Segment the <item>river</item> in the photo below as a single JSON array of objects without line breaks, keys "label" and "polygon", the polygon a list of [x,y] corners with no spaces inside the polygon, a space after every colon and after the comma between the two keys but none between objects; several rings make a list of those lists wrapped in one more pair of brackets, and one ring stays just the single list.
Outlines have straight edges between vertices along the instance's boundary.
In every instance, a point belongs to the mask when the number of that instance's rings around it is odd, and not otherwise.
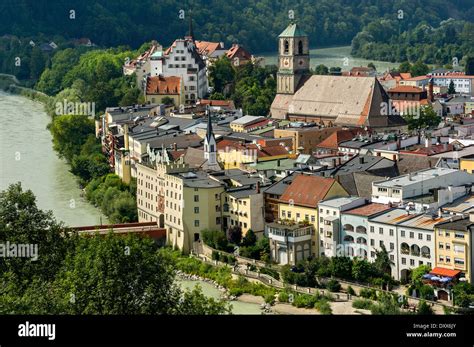
[{"label": "river", "polygon": [[7,94],[0,91],[0,190],[5,190],[11,183],[21,182],[23,189],[31,189],[36,197],[38,207],[44,210],[52,210],[57,219],[64,222],[69,226],[79,226],[94,225],[108,222],[99,210],[88,203],[81,195],[81,191],[75,179],[74,175],[70,173],[68,164],[59,158],[52,148],[52,137],[46,126],[50,122],[50,118],[45,112],[42,104],[20,96]]},{"label": "river", "polygon": [[[221,298],[221,292],[211,284],[204,281],[201,281],[178,279],[177,282],[183,290],[187,289],[192,290],[199,284],[201,288],[203,293],[206,297],[213,298],[217,300]],[[232,314],[263,314],[259,304],[247,303],[235,300],[230,302],[232,306]]]},{"label": "river", "polygon": [[[397,68],[400,63],[383,62],[385,61],[368,60],[361,58],[351,57],[351,46],[340,46],[336,47],[312,49],[310,49],[310,64],[312,68],[322,63],[328,67],[340,67],[344,71],[349,70],[353,67],[364,66],[366,67],[370,62],[374,63],[378,72],[382,72],[392,68]],[[271,52],[258,55],[265,58],[265,64],[270,65],[277,65],[278,52]]]}]

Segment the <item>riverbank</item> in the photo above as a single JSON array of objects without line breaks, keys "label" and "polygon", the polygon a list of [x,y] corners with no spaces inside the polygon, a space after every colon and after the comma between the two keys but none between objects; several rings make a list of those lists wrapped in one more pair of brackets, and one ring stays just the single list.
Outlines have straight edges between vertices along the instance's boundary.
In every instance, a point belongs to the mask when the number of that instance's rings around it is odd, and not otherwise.
[{"label": "riverbank", "polygon": [[92,206],[85,198],[81,196],[82,192],[78,186],[75,176],[69,171],[70,167],[64,160],[60,159],[52,148],[52,138],[47,126],[51,119],[42,108],[42,104],[38,100],[34,100],[15,94],[0,92],[0,115],[2,123],[0,130],[0,166],[1,170],[0,189],[6,189],[9,185],[20,181],[24,189],[31,189],[36,197],[39,208],[53,211],[55,217],[69,226],[80,226],[104,224],[108,223],[108,219],[97,209]]}]

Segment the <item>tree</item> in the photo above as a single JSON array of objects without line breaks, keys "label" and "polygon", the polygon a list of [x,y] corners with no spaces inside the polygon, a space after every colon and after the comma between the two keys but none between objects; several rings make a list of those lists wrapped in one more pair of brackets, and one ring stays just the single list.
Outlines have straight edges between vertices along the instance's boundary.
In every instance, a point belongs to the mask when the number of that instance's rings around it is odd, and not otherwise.
[{"label": "tree", "polygon": [[421,300],[418,305],[417,310],[417,314],[420,315],[432,315],[434,314],[432,308],[427,304],[425,300]]},{"label": "tree", "polygon": [[352,277],[356,280],[360,282],[368,282],[368,281],[373,275],[373,265],[368,262],[368,261],[364,259],[360,259],[356,258],[353,262],[352,269]]},{"label": "tree", "polygon": [[331,270],[331,275],[335,277],[346,279],[350,279],[352,275],[352,260],[348,257],[332,257],[331,260],[330,266]]},{"label": "tree", "polygon": [[235,71],[229,58],[225,55],[215,61],[209,68],[209,75],[211,84],[214,88],[214,92],[220,93],[224,93],[224,87],[234,81]]},{"label": "tree", "polygon": [[469,56],[466,58],[465,67],[465,74],[468,75],[474,75],[474,54],[473,56]]},{"label": "tree", "polygon": [[441,117],[438,116],[431,105],[429,106],[421,107],[419,116],[410,114],[403,117],[407,122],[409,130],[421,129],[425,129],[434,127],[438,125],[441,121]]},{"label": "tree", "polygon": [[375,72],[377,70],[375,64],[372,62],[371,62],[366,66],[370,68],[372,68]]},{"label": "tree", "polygon": [[412,65],[407,61],[401,63],[398,70],[402,73],[407,73],[411,72],[412,68]]},{"label": "tree", "polygon": [[53,138],[53,146],[60,156],[71,162],[74,156],[79,154],[81,150],[81,146],[86,142],[90,134],[93,134],[95,130],[95,126],[93,120],[84,115],[60,115],[53,118],[50,128]]},{"label": "tree", "polygon": [[161,101],[164,104],[168,106],[171,106],[175,104],[175,102],[173,98],[166,96],[167,97],[163,97]]},{"label": "tree", "polygon": [[249,229],[243,238],[241,244],[243,246],[253,246],[257,242],[257,238],[255,234],[252,229]]},{"label": "tree", "polygon": [[323,64],[320,64],[316,66],[313,73],[316,75],[327,75],[329,74],[329,70],[328,67]]},{"label": "tree", "polygon": [[388,253],[384,245],[382,245],[380,250],[376,250],[376,258],[374,262],[374,265],[376,269],[379,273],[381,275],[386,274],[390,275],[391,273],[391,267],[394,263],[391,261]]},{"label": "tree", "polygon": [[415,284],[420,284],[422,279],[422,276],[430,272],[431,271],[431,267],[425,264],[424,264],[422,265],[421,265],[416,268],[412,269],[410,277],[411,277],[411,282]]},{"label": "tree", "polygon": [[240,226],[234,225],[236,226],[232,226],[227,229],[227,240],[231,243],[235,244],[236,245],[240,244],[240,242],[242,238],[242,230]]},{"label": "tree", "polygon": [[452,95],[455,94],[456,94],[455,86],[453,80],[451,80],[449,84],[448,91],[447,90],[448,94]]},{"label": "tree", "polygon": [[429,67],[421,61],[420,60],[411,66],[410,72],[413,77],[415,77],[425,75],[429,72]]}]

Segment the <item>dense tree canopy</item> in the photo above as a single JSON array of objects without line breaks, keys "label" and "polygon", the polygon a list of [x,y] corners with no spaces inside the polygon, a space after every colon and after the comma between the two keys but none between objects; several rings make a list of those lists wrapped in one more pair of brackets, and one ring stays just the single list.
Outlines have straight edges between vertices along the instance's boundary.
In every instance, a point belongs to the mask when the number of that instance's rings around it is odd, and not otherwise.
[{"label": "dense tree canopy", "polygon": [[161,252],[154,241],[145,237],[131,236],[118,236],[111,233],[105,236],[80,237],[68,230],[54,219],[51,212],[43,212],[37,208],[35,198],[31,191],[24,191],[19,183],[0,193],[0,241],[8,240],[12,244],[32,244],[38,246],[38,259],[11,257],[0,257],[0,314],[219,314],[228,312],[229,308],[227,304],[206,298],[199,289],[184,294],[175,282],[175,261],[165,252]]}]

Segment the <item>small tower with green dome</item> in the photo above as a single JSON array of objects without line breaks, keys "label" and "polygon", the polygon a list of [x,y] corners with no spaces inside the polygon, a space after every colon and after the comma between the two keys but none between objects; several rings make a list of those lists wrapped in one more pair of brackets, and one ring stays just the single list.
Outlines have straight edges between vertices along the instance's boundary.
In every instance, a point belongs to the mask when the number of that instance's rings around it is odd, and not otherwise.
[{"label": "small tower with green dome", "polygon": [[277,81],[277,93],[282,94],[294,94],[302,77],[310,74],[309,66],[310,62],[309,51],[309,43],[307,34],[303,32],[296,22],[292,22],[288,26],[279,36],[279,55]]}]

